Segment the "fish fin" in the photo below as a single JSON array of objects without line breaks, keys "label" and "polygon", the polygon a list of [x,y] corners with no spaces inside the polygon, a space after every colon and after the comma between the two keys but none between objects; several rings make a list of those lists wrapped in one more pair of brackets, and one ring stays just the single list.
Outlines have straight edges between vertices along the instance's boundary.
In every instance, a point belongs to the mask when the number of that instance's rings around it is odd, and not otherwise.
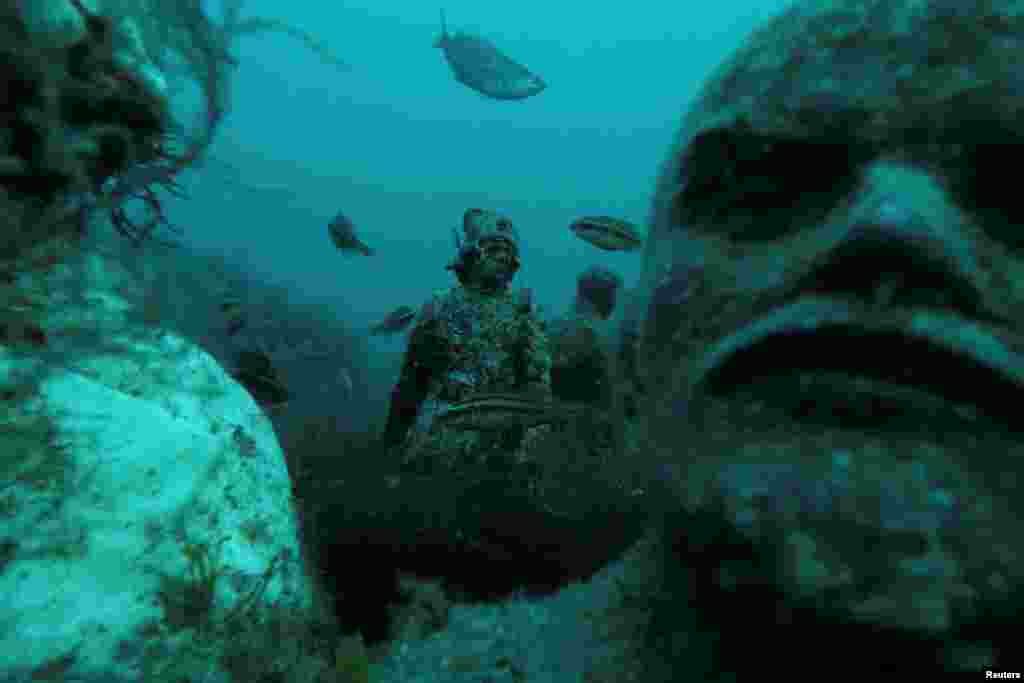
[{"label": "fish fin", "polygon": [[441,34],[435,41],[433,46],[436,48],[444,48],[449,38],[446,25],[446,18],[444,9],[441,7],[440,12]]},{"label": "fish fin", "polygon": [[461,252],[462,248],[462,242],[457,228],[453,227],[452,230],[455,244],[457,252]]},{"label": "fish fin", "polygon": [[356,242],[356,248],[362,255],[367,256],[371,256],[375,253],[373,249],[361,242]]}]

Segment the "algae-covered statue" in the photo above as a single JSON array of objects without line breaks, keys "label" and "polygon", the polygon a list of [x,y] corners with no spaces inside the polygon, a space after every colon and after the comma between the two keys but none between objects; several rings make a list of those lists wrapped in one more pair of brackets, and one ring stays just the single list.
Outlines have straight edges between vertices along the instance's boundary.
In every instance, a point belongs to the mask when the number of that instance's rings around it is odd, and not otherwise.
[{"label": "algae-covered statue", "polygon": [[609,364],[606,351],[598,333],[598,324],[612,315],[622,282],[618,275],[604,267],[590,267],[577,276],[577,290],[572,311],[551,323],[552,391],[561,400],[607,405],[610,389]]},{"label": "algae-covered statue", "polygon": [[[1019,66],[1024,22],[1018,3],[887,0],[798,3],[755,33],[706,86],[688,115],[660,177],[645,260],[646,310],[639,358],[656,413],[649,416],[653,450],[693,522],[687,537],[701,540],[702,523],[734,548],[749,544],[761,570],[694,542],[687,561],[716,565],[692,592],[752,605],[751,594],[778,596],[743,616],[747,624],[722,624],[739,632],[762,616],[775,627],[778,607],[826,642],[831,624],[836,648],[811,648],[792,630],[772,647],[812,669],[842,652],[864,654],[857,667],[987,668],[1016,654],[1000,629],[1024,608],[1024,494],[1024,287],[1024,218],[1016,179],[1003,164],[1024,139],[1024,83]],[[738,666],[748,639],[737,639],[737,650],[722,657]]]},{"label": "algae-covered statue", "polygon": [[616,422],[621,420],[611,349],[602,334],[602,326],[612,316],[622,284],[621,276],[604,267],[596,266],[586,269],[577,276],[577,288],[572,310],[549,324],[550,343],[552,363],[551,374],[553,395],[559,400],[588,406],[594,409],[588,419],[573,424],[578,440],[592,454],[604,458],[611,457],[617,447],[616,437],[619,432]]},{"label": "algae-covered statue", "polygon": [[454,272],[460,284],[447,291],[436,293],[422,308],[412,330],[401,373],[393,393],[383,441],[386,447],[401,445],[404,461],[414,468],[451,467],[460,462],[479,462],[490,453],[519,453],[547,427],[540,426],[527,430],[456,431],[436,424],[434,418],[451,405],[477,395],[496,392],[516,392],[541,398],[550,395],[550,362],[546,336],[532,308],[528,289],[513,293],[509,286],[520,265],[519,235],[510,220],[494,212],[470,208],[463,217],[463,236],[456,234],[457,258],[447,267]]}]

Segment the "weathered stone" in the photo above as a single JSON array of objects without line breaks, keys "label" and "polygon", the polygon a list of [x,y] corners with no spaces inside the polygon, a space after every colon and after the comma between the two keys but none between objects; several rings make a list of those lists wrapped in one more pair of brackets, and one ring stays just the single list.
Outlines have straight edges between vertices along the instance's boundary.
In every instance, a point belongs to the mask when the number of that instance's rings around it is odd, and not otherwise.
[{"label": "weathered stone", "polygon": [[[833,625],[839,645],[819,648],[814,656],[827,660],[855,638],[882,648],[899,633],[913,640],[912,651],[945,668],[971,667],[960,654],[981,643],[990,664],[1014,656],[1005,627],[1024,606],[1024,563],[1020,558],[1024,505],[1017,484],[1024,461],[1024,439],[1017,408],[1024,397],[1024,256],[1018,195],[1002,161],[1015,155],[1024,136],[1024,94],[1017,71],[1024,19],[1019,2],[968,2],[971,12],[944,1],[799,2],[753,35],[707,85],[690,112],[661,173],[645,260],[646,319],[643,323],[639,371],[656,407],[648,421],[655,452],[689,522],[679,533],[678,561],[700,567],[706,603],[724,632],[736,633],[725,614],[726,595],[755,595],[803,614],[792,623]],[[774,642],[804,656],[803,638],[791,631]],[[756,560],[739,562],[729,554],[739,547]],[[730,543],[709,546],[710,529]]]}]

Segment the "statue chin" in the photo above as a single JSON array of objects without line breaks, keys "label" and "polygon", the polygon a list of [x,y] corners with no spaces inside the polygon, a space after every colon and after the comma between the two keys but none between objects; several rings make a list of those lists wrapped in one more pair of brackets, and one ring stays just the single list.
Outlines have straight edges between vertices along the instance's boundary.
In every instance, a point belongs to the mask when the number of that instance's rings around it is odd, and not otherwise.
[{"label": "statue chin", "polygon": [[477,289],[485,291],[496,291],[507,288],[514,277],[514,273],[510,273],[505,271],[478,274],[472,281],[472,286]]}]

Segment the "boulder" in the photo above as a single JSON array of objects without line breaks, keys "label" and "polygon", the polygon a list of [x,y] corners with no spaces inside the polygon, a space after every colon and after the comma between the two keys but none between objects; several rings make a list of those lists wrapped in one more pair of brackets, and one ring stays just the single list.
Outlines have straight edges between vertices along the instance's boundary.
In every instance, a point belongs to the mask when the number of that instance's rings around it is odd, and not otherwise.
[{"label": "boulder", "polygon": [[269,421],[249,395],[207,353],[174,333],[129,322],[130,278],[114,259],[97,252],[78,255],[57,249],[67,260],[20,274],[6,289],[7,300],[32,301],[21,310],[18,324],[7,322],[0,352],[0,441],[3,447],[0,516],[0,680],[30,680],[60,672],[69,680],[173,680],[156,675],[193,675],[197,669],[214,670],[217,642],[239,627],[286,607],[304,611],[313,604],[313,586],[305,567],[287,467]]}]

